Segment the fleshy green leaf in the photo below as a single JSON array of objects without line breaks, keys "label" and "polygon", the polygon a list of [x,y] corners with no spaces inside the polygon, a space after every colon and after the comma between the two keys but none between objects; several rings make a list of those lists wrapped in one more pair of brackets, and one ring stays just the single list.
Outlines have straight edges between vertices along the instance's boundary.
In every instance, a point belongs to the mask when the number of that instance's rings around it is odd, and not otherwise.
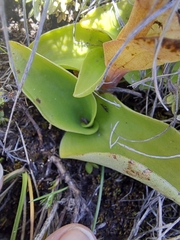
[{"label": "fleshy green leaf", "polygon": [[[106,34],[98,30],[89,29],[85,29],[81,27],[79,23],[73,24],[58,28],[50,31],[42,35],[39,42],[37,52],[38,53],[55,63],[67,69],[71,69],[80,70],[83,61],[86,55],[90,49],[97,47],[102,46],[102,43],[110,40],[110,37]],[[33,47],[33,43],[30,46],[31,49]]]},{"label": "fleshy green leaf", "polygon": [[97,168],[98,170],[99,166],[97,164],[89,162],[88,161],[85,165],[85,169],[88,174],[91,174],[93,170],[93,168]]},{"label": "fleshy green leaf", "polygon": [[80,22],[80,23],[83,28],[92,29],[97,29],[106,33],[113,39],[115,39],[119,33],[122,28],[123,25],[127,23],[131,11],[133,6],[133,1],[121,0],[121,1],[117,3],[113,2],[114,3],[108,3],[104,5],[94,9],[88,12],[88,14],[84,16]]},{"label": "fleshy green leaf", "polygon": [[180,205],[180,197],[179,193],[180,189],[180,148],[179,150],[180,134],[178,131],[164,123],[133,111],[125,106],[114,96],[110,94],[105,94],[100,96],[106,99],[97,98],[98,107],[96,120],[100,126],[98,131],[92,135],[86,136],[73,133],[66,133],[61,141],[60,150],[60,156],[63,158],[71,158],[91,162],[111,168],[140,181],[157,190]]},{"label": "fleshy green leaf", "polygon": [[25,173],[22,173],[22,184],[20,197],[17,210],[16,216],[14,222],[10,240],[13,240],[18,239],[16,238],[19,225],[21,216],[22,214],[23,206],[25,201],[27,189],[28,177],[28,176],[27,172],[23,172]]},{"label": "fleshy green leaf", "polygon": [[[94,123],[94,119],[96,115],[96,100],[92,94],[84,98],[74,98],[73,93],[76,81],[76,77],[67,71],[63,68],[59,67],[40,55],[36,54],[26,80],[23,86],[23,91],[28,98],[34,103],[45,119],[55,126],[66,131],[75,132],[86,134],[91,134],[97,131],[98,127],[96,123]],[[14,42],[10,42],[14,62],[17,72],[19,80],[21,79],[23,73],[29,57],[32,50],[18,43]]]},{"label": "fleshy green leaf", "polygon": [[[179,71],[180,67],[180,62],[176,62],[175,64],[174,62],[174,65],[172,69],[172,72],[176,73],[175,72],[177,73]],[[178,78],[178,74],[176,74],[172,76],[172,81],[173,83],[177,83]]]},{"label": "fleshy green leaf", "polygon": [[86,96],[90,94],[95,90],[97,86],[102,80],[104,72],[106,68],[104,63],[104,59],[103,48],[101,47],[97,48],[95,48],[88,52],[88,53],[84,60],[79,74],[74,93],[73,95],[76,97],[82,97]]}]

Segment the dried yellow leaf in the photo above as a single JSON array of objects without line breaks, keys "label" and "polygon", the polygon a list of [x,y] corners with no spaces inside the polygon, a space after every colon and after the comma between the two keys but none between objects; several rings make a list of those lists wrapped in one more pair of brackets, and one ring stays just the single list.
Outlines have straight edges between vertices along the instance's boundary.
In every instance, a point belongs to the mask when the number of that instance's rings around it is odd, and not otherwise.
[{"label": "dried yellow leaf", "polygon": [[[137,70],[142,70],[147,69],[152,67],[154,56],[159,39],[165,28],[166,30],[157,59],[157,65],[161,65],[166,63],[180,61],[180,33],[179,14],[175,13],[169,25],[168,20],[172,12],[172,9],[168,9],[168,10],[154,20],[149,24],[132,39],[126,46],[121,53],[112,64],[107,76],[106,82],[114,82],[114,85],[116,85],[119,79],[126,73],[130,71]],[[129,20],[127,24],[119,34],[116,40],[109,41],[103,44],[105,60],[105,64],[107,67],[114,56],[125,42],[131,31],[137,27],[145,18],[166,4],[168,0],[151,1],[145,0],[136,0]]]}]

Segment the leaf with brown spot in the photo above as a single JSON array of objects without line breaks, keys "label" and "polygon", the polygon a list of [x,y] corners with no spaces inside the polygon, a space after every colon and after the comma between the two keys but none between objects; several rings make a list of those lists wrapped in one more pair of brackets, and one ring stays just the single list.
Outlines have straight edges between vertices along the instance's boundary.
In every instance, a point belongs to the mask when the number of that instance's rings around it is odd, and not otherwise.
[{"label": "leaf with brown spot", "polygon": [[[159,16],[149,24],[141,31],[131,40],[117,57],[111,66],[106,79],[106,82],[112,82],[116,85],[123,75],[130,71],[137,70],[142,70],[147,69],[152,67],[154,56],[159,39],[159,38],[166,26],[168,24],[160,50],[157,59],[157,65],[161,65],[172,62],[180,61],[180,27],[178,13],[175,13],[170,24],[167,22],[173,9],[168,9],[166,12]],[[122,31],[121,31],[116,40],[103,43],[105,61],[105,65],[108,66],[112,59],[122,46],[125,42],[127,38],[136,27],[148,16],[163,6],[169,1],[165,0],[159,0],[158,2],[155,0],[151,1],[147,0],[136,0],[135,4],[132,11],[130,18],[128,22]]]},{"label": "leaf with brown spot", "polygon": [[38,98],[36,98],[36,102],[40,104],[41,102],[42,101]]},{"label": "leaf with brown spot", "polygon": [[[150,0],[152,1],[146,0],[136,0],[133,7],[129,20],[123,29],[118,36],[117,39],[124,38],[126,38],[137,26],[139,24],[146,18],[153,13],[159,9],[167,3],[168,3],[168,0]],[[142,37],[146,36],[154,21],[150,22],[145,28],[136,35],[136,38]]]},{"label": "leaf with brown spot", "polygon": [[[115,71],[119,70],[119,72],[127,72],[130,70],[144,70],[152,67],[152,61],[153,63],[156,42],[158,41],[158,38],[138,38],[140,39],[135,39],[130,42],[125,48],[114,63],[111,68],[111,71],[115,72]],[[162,43],[162,47],[160,52],[159,53],[157,61],[157,65],[161,65],[167,62],[175,62],[180,60],[180,40],[167,39],[165,38]],[[108,54],[108,58],[109,59],[105,58],[105,64],[108,65],[110,59],[112,59],[114,55],[114,51],[116,53],[125,41],[126,40],[122,39],[120,40],[115,40],[110,42],[106,45],[105,43],[104,46],[104,51],[109,53]],[[110,47],[111,51],[108,51]]]}]

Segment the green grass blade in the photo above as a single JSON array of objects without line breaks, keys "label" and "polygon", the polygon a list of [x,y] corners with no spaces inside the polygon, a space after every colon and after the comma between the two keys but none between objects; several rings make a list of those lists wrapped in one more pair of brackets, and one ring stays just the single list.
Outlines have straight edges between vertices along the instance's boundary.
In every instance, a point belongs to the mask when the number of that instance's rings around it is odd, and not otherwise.
[{"label": "green grass blade", "polygon": [[28,179],[28,175],[26,172],[22,174],[22,185],[20,197],[17,211],[13,227],[10,240],[16,240],[16,237],[21,216],[24,203],[25,195],[26,197],[27,185]]},{"label": "green grass blade", "polygon": [[94,233],[95,229],[99,213],[101,203],[102,195],[104,180],[104,168],[102,165],[101,169],[101,173],[100,186],[99,190],[98,199],[97,203],[96,210],[93,222],[91,228]]}]

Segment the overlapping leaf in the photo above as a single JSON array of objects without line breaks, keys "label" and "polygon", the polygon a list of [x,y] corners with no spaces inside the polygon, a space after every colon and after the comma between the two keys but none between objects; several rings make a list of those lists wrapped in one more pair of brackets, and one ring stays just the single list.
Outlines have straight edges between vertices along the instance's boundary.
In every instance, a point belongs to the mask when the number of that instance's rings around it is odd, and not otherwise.
[{"label": "overlapping leaf", "polygon": [[73,95],[76,97],[82,97],[86,96],[90,94],[95,90],[97,86],[102,80],[105,69],[104,58],[103,51],[102,47],[98,47],[100,48],[95,48],[88,52],[87,56],[86,57],[83,62],[78,78],[76,85],[75,90]]},{"label": "overlapping leaf", "polygon": [[[157,43],[161,34],[166,26],[167,21],[171,13],[172,9],[168,9],[165,13],[161,15],[150,23],[141,31],[129,42],[121,53],[117,58],[112,65],[108,75],[107,81],[112,81],[112,79],[119,75],[121,77],[126,73],[133,70],[141,70],[151,68],[153,61]],[[116,40],[109,41],[103,44],[105,59],[105,63],[107,67],[111,60],[121,47],[125,43],[126,39],[137,26],[142,21],[148,16],[152,13],[159,9],[163,6],[169,1],[165,0],[158,0],[158,4],[156,0],[151,1],[145,0],[135,1],[135,3],[130,18],[127,24],[119,34]],[[161,65],[168,62],[175,62],[180,60],[180,32],[179,17],[177,13],[172,17],[173,18],[168,27],[163,40],[160,51],[157,58],[157,65]]]},{"label": "overlapping leaf", "polygon": [[88,12],[88,14],[84,16],[80,22],[80,24],[83,28],[90,29],[97,29],[104,32],[109,35],[112,39],[115,39],[119,33],[125,23],[128,21],[130,13],[132,9],[134,0],[130,1],[125,0],[121,0],[121,1],[117,3],[113,2],[114,3],[108,3],[92,10]]},{"label": "overlapping leaf", "polygon": [[96,121],[99,122],[100,127],[98,131],[92,135],[84,136],[80,134],[68,133],[65,134],[60,146],[60,156],[64,158],[72,158],[95,163],[111,168],[138,180],[159,191],[167,197],[180,204],[180,194],[179,196],[180,186],[179,184],[180,180],[180,151],[179,147],[180,137],[180,133],[166,124],[159,121],[137,113],[124,106],[116,97],[110,94],[105,94],[100,96],[104,98],[104,100],[98,97],[97,98],[97,103],[98,105]]},{"label": "overlapping leaf", "polygon": [[[85,29],[81,27],[79,23],[76,24],[72,24],[52,30],[42,35],[39,42],[37,52],[38,53],[55,63],[67,69],[71,69],[80,70],[85,57],[89,50],[97,47],[102,46],[102,43],[111,39],[107,34],[95,29]],[[31,49],[33,47],[33,43],[30,46]]]},{"label": "overlapping leaf", "polygon": [[[28,98],[34,103],[45,119],[49,121],[53,125],[57,127],[66,131],[81,133],[86,134],[91,134],[98,130],[98,124],[93,122],[96,115],[96,101],[92,94],[84,98],[74,98],[73,93],[76,81],[76,77],[61,67],[59,67],[51,62],[40,55],[36,54],[26,80],[23,86],[23,91]],[[20,81],[26,65],[31,52],[30,49],[18,43],[14,42],[10,42],[14,62],[17,72]]]}]

